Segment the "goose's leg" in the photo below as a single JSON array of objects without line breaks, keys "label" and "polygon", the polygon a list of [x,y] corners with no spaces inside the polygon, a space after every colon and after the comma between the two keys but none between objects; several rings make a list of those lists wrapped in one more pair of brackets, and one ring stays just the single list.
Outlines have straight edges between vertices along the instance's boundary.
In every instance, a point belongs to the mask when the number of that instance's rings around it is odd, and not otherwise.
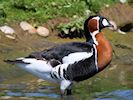
[{"label": "goose's leg", "polygon": [[61,90],[61,100],[65,100],[65,90]]},{"label": "goose's leg", "polygon": [[71,89],[67,89],[67,94],[65,95],[72,95],[72,93]]},{"label": "goose's leg", "polygon": [[67,94],[66,100],[73,100],[72,93],[72,84],[73,86],[72,82],[69,87],[65,90],[67,90],[66,93],[67,91],[66,96]]},{"label": "goose's leg", "polygon": [[62,80],[60,85],[61,95],[61,100],[64,100],[65,98],[65,90],[70,86],[71,82],[68,80]]},{"label": "goose's leg", "polygon": [[67,94],[65,95],[72,95],[72,82],[67,89]]}]

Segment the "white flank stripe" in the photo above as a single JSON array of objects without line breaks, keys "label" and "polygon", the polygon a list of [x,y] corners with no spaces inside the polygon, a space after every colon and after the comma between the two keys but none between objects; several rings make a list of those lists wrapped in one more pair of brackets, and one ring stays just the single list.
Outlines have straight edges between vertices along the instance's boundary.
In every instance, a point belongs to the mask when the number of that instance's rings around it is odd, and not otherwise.
[{"label": "white flank stripe", "polygon": [[91,52],[80,52],[72,53],[67,56],[64,57],[62,61],[64,62],[62,63],[72,64],[79,61],[89,58],[93,55],[93,50],[92,48]]}]

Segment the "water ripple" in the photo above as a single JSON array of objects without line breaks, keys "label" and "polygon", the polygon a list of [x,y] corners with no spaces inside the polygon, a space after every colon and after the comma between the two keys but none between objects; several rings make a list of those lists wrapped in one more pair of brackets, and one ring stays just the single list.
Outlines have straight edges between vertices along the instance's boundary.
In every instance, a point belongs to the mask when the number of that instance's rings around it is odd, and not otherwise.
[{"label": "water ripple", "polygon": [[44,97],[57,98],[59,97],[59,95],[54,93],[47,94],[38,92],[32,92],[34,93],[30,92],[32,93],[29,92],[29,93],[15,92],[10,91],[10,92],[5,93],[9,96],[20,96],[33,97]]},{"label": "water ripple", "polygon": [[116,91],[104,93],[101,93],[96,96],[95,100],[133,100],[133,90],[116,90]]}]

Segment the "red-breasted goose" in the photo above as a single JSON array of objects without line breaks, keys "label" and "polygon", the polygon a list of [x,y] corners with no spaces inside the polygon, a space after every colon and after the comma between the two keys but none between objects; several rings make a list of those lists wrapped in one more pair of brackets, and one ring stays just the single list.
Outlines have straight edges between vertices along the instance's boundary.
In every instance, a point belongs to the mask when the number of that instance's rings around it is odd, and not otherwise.
[{"label": "red-breasted goose", "polygon": [[21,68],[45,80],[59,83],[62,97],[62,100],[66,89],[68,93],[71,93],[71,84],[76,81],[77,82],[85,80],[91,77],[105,68],[110,62],[112,58],[112,48],[109,42],[104,36],[100,30],[106,27],[112,27],[112,26],[106,18],[101,16],[91,16],[85,21],[84,26],[84,28],[86,40],[86,42],[74,42],[58,45],[48,50],[43,50],[45,51],[33,53],[26,57],[22,58],[18,58],[14,60],[6,60],[6,62],[16,64]]}]

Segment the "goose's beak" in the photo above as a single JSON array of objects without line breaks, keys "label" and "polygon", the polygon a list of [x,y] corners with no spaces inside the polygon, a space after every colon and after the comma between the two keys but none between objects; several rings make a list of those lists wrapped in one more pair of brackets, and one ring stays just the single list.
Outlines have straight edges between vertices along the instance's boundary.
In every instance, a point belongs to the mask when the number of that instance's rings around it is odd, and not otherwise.
[{"label": "goose's beak", "polygon": [[108,27],[112,27],[113,28],[115,26],[110,23],[106,26]]},{"label": "goose's beak", "polygon": [[114,24],[116,23],[110,20],[108,23],[108,27],[114,28],[116,24]]}]

